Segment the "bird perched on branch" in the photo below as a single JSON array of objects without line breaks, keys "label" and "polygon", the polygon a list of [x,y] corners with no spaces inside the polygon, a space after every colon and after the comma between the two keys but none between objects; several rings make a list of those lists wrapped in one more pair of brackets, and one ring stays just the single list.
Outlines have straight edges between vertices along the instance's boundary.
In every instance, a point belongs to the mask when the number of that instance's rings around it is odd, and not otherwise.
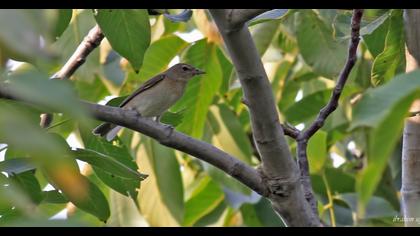
[{"label": "bird perched on branch", "polygon": [[[198,75],[204,74],[205,72],[190,65],[184,63],[180,63],[173,66],[162,73],[155,76],[144,83],[133,93],[124,100],[119,106],[124,109],[135,110],[143,117],[156,117],[158,122],[161,115],[166,111],[180,99],[184,93],[187,82],[195,76]],[[96,135],[100,135],[110,141],[114,138],[122,127],[111,123],[104,123],[96,127],[92,132]]]}]

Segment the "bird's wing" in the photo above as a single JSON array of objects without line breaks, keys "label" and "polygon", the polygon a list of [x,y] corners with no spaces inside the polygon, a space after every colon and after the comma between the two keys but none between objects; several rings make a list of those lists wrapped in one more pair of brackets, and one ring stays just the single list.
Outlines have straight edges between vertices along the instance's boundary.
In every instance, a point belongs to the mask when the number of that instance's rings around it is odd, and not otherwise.
[{"label": "bird's wing", "polygon": [[153,87],[163,80],[166,76],[165,74],[159,74],[152,78],[147,81],[139,88],[124,100],[123,101],[119,106],[119,107],[123,107],[125,105],[132,99],[140,93],[144,91]]}]

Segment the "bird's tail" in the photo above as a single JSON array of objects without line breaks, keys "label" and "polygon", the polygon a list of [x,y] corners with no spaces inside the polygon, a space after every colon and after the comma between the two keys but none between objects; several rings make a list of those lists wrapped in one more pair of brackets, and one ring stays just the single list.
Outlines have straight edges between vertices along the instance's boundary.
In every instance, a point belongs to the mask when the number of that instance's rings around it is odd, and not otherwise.
[{"label": "bird's tail", "polygon": [[96,127],[92,132],[94,135],[98,135],[102,137],[105,137],[107,141],[110,141],[115,138],[115,137],[121,128],[122,129],[124,127],[119,126],[109,123],[102,123],[102,124]]}]

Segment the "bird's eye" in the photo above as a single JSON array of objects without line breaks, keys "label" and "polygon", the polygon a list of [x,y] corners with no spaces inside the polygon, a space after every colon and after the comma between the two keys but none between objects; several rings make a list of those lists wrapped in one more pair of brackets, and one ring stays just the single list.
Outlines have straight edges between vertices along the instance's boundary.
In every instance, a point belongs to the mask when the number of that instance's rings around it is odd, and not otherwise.
[{"label": "bird's eye", "polygon": [[186,66],[182,66],[182,70],[184,71],[188,71],[190,69]]}]

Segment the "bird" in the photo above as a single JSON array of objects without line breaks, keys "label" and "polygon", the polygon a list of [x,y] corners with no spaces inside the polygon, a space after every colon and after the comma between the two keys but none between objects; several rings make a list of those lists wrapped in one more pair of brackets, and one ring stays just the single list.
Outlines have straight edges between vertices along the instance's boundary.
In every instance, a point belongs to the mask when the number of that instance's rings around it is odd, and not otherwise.
[{"label": "bird", "polygon": [[[153,77],[145,82],[135,91],[120,103],[119,107],[123,109],[137,111],[141,117],[151,118],[156,117],[156,121],[160,123],[160,116],[179,100],[184,94],[187,83],[194,77],[205,73],[204,71],[185,63],[179,63],[174,65],[165,71]],[[103,123],[96,127],[92,132],[95,135],[105,137],[107,141],[113,140],[118,133],[123,127],[107,122],[108,123]]]}]

